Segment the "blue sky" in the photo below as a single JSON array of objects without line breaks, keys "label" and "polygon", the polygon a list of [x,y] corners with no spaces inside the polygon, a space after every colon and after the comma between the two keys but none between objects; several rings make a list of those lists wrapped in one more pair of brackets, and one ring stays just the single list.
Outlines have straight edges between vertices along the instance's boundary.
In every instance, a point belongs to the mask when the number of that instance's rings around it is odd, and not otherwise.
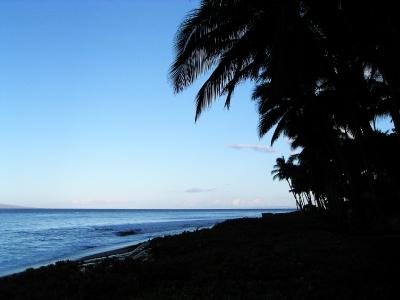
[{"label": "blue sky", "polygon": [[174,95],[168,80],[168,70],[173,58],[173,38],[178,25],[188,11],[197,5],[199,1],[179,0],[1,0],[0,6],[0,203],[39,207],[114,208],[216,208],[293,207],[294,203],[285,183],[273,182],[270,173],[276,157],[290,153],[288,144],[282,139],[276,143],[273,151],[258,151],[269,144],[269,135],[260,141],[257,134],[258,119],[255,104],[250,100],[251,84],[245,84],[236,92],[229,112],[223,108],[223,101],[219,101],[194,124],[194,95],[201,82],[179,95]]}]

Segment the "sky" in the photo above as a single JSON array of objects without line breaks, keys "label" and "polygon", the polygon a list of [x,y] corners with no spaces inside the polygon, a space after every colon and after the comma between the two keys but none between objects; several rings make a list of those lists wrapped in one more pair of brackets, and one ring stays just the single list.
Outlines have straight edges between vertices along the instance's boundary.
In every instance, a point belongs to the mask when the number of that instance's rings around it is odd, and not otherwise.
[{"label": "sky", "polygon": [[270,174],[276,158],[290,153],[290,147],[284,138],[269,148],[270,135],[259,140],[257,131],[258,117],[255,103],[250,100],[252,83],[245,83],[235,92],[230,111],[225,110],[221,98],[194,123],[194,99],[201,80],[182,93],[174,95],[168,76],[168,69],[173,60],[173,39],[178,26],[188,12],[199,4],[197,0],[0,0],[0,203],[45,208],[262,208],[295,207],[294,202],[284,182],[274,182]]}]

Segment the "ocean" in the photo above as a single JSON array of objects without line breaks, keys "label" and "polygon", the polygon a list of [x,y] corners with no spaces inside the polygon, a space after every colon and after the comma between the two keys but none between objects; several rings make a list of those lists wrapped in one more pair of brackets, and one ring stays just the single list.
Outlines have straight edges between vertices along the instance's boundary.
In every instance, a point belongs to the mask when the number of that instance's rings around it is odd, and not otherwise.
[{"label": "ocean", "polygon": [[219,222],[229,219],[248,217],[261,217],[261,213],[266,212],[279,213],[291,211],[287,209],[233,210],[141,210],[129,209],[125,210],[75,209],[0,209],[0,276],[22,271],[29,267],[37,267],[65,259],[75,259],[92,254],[142,242],[152,238],[210,227]]}]

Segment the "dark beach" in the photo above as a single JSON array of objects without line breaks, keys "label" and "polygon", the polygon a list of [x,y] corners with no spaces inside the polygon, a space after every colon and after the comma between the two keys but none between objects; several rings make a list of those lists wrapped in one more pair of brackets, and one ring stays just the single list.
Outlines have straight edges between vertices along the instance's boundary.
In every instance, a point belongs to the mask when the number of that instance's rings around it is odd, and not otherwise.
[{"label": "dark beach", "polygon": [[73,262],[66,261],[0,279],[0,299],[7,299],[340,299],[392,299],[399,294],[397,287],[397,274],[400,263],[398,255],[400,248],[400,237],[399,232],[380,229],[376,232],[365,232],[340,226],[325,217],[297,212],[277,215],[268,215],[261,219],[244,219],[227,221],[209,229],[151,240],[150,242]]}]

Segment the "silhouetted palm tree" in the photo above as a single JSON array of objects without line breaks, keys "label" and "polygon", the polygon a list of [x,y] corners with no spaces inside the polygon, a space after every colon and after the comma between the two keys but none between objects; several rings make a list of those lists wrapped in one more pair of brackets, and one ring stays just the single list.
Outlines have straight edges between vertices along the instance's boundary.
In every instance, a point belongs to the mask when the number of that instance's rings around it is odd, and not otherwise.
[{"label": "silhouetted palm tree", "polygon": [[[210,74],[196,96],[196,117],[219,96],[226,95],[225,106],[229,108],[232,95],[237,85],[245,80],[252,80],[255,84],[253,99],[257,102],[260,120],[259,133],[261,137],[269,131],[274,130],[270,144],[283,134],[294,140],[292,146],[301,150],[299,154],[285,161],[283,157],[278,159],[273,171],[274,179],[287,180],[299,207],[313,203],[320,208],[344,213],[345,203],[350,203],[356,211],[362,212],[366,206],[379,211],[378,198],[386,194],[383,187],[394,188],[393,181],[388,174],[394,173],[386,160],[380,159],[376,151],[370,151],[378,144],[400,150],[399,144],[392,141],[393,135],[379,134],[371,124],[377,117],[390,116],[395,126],[398,139],[400,132],[400,64],[398,40],[400,36],[400,22],[394,4],[386,0],[379,1],[295,0],[253,0],[203,0],[199,8],[191,12],[180,26],[176,38],[176,57],[169,73],[176,93],[191,85],[201,74]],[[400,195],[395,196],[400,202]]]},{"label": "silhouetted palm tree", "polygon": [[290,191],[293,195],[296,202],[296,205],[298,209],[302,209],[303,206],[301,201],[297,196],[295,192],[291,183],[291,179],[293,175],[292,173],[293,171],[293,165],[291,160],[290,160],[286,162],[286,161],[283,155],[282,157],[276,159],[276,163],[273,167],[273,171],[272,169],[271,173],[273,176],[273,180],[277,179],[281,181],[286,180],[289,186],[290,190]]},{"label": "silhouetted palm tree", "polygon": [[191,84],[201,74],[212,70],[211,74],[200,89],[196,98],[196,120],[205,107],[209,106],[216,97],[226,95],[225,107],[229,108],[232,95],[237,84],[247,79],[256,80],[262,79],[271,81],[270,85],[274,97],[280,98],[298,89],[298,84],[311,79],[303,71],[309,62],[320,54],[313,50],[312,33],[305,19],[298,14],[299,9],[299,3],[294,1],[259,1],[231,0],[224,1],[210,0],[204,0],[199,8],[190,13],[180,27],[175,41],[176,57],[170,71],[175,92],[179,92]]}]

